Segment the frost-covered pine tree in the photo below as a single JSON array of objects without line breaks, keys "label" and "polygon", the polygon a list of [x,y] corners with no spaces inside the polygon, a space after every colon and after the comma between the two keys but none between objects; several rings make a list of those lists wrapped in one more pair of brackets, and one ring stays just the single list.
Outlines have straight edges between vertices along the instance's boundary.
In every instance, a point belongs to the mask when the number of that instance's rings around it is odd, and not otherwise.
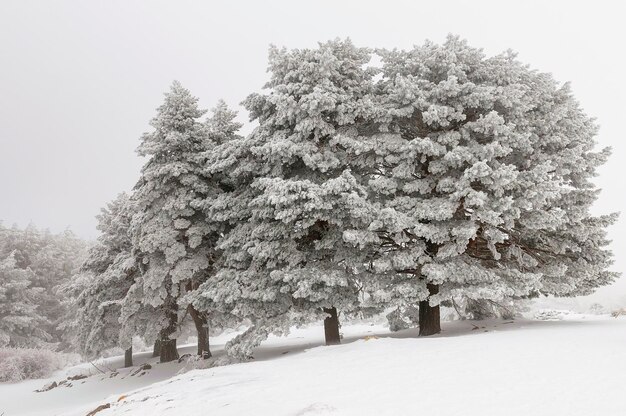
[{"label": "frost-covered pine tree", "polygon": [[148,333],[157,333],[160,346],[160,358],[162,362],[178,358],[176,343],[179,314],[179,301],[186,288],[210,267],[210,259],[216,231],[205,219],[199,205],[213,192],[212,185],[205,173],[205,153],[213,145],[207,138],[206,126],[198,120],[206,111],[198,109],[197,100],[179,82],[174,82],[150,124],[155,130],[143,135],[138,151],[140,155],[148,158],[135,189],[133,196],[137,211],[131,224],[134,251],[139,260],[139,275],[127,298],[126,311],[140,310],[139,304],[146,305],[155,309],[151,322],[146,322]]},{"label": "frost-covered pine tree", "polygon": [[205,122],[206,146],[203,156],[205,161],[203,178],[209,191],[204,194],[204,200],[196,199],[193,208],[200,211],[207,228],[212,232],[206,236],[204,244],[207,250],[208,266],[188,280],[184,288],[184,294],[179,303],[187,309],[194,323],[198,337],[198,354],[206,358],[211,357],[209,341],[209,329],[211,328],[216,332],[228,327],[232,327],[238,323],[236,317],[213,304],[205,302],[197,302],[201,292],[215,285],[214,276],[221,264],[221,250],[217,246],[218,241],[231,227],[231,221],[226,219],[234,215],[230,207],[221,204],[237,187],[229,170],[225,170],[220,166],[213,166],[214,162],[223,163],[222,155],[232,158],[233,154],[228,151],[234,142],[242,138],[237,134],[242,125],[234,120],[238,114],[229,108],[223,100],[220,99]]},{"label": "frost-covered pine tree", "polygon": [[[205,172],[216,189],[221,190],[211,195],[198,205],[205,215],[205,220],[217,230],[219,235],[211,255],[211,269],[199,286],[194,288],[182,299],[207,317],[208,325],[217,330],[236,327],[241,324],[247,317],[261,312],[257,305],[244,297],[248,292],[241,290],[240,283],[247,264],[245,253],[239,252],[237,240],[230,244],[228,238],[234,228],[249,221],[251,208],[249,204],[253,194],[250,184],[256,175],[255,166],[246,158],[250,155],[244,138],[237,134],[242,125],[235,121],[236,113],[228,108],[221,100],[214,109],[212,116],[207,119],[206,125],[209,140],[213,143],[213,147],[205,152],[206,160]],[[234,349],[229,347],[232,343],[228,347],[232,354]]]},{"label": "frost-covered pine tree", "polygon": [[520,63],[511,52],[489,58],[457,37],[450,37],[442,46],[429,42],[408,51],[380,51],[383,63],[383,76],[378,85],[376,129],[368,140],[354,143],[353,157],[368,159],[379,172],[370,182],[371,199],[379,208],[377,218],[360,240],[371,241],[368,250],[377,253],[371,267],[380,276],[372,291],[374,299],[419,304],[420,335],[439,333],[439,304],[463,297],[468,299],[497,301],[548,294],[567,296],[587,293],[611,281],[615,274],[607,271],[612,257],[607,248],[605,228],[614,221],[614,216],[593,217],[588,210],[598,194],[591,180],[597,167],[606,160],[609,151],[594,152],[596,125],[580,108],[567,85],[558,85],[549,74],[539,73]]},{"label": "frost-covered pine tree", "polygon": [[81,353],[88,357],[93,357],[110,348],[121,346],[127,349],[126,366],[132,365],[132,346],[130,336],[119,339],[122,332],[121,311],[123,302],[134,280],[137,268],[136,261],[132,253],[132,247],[129,229],[134,210],[127,194],[123,193],[104,207],[98,217],[98,229],[101,233],[96,244],[90,249],[89,254],[69,289],[77,294],[73,307],[76,309],[74,318],[75,342]]},{"label": "frost-covered pine tree", "polygon": [[18,267],[14,251],[6,257],[0,259],[0,347],[8,346],[13,347],[36,346],[51,340],[51,336],[43,330],[46,318],[39,313],[37,306],[37,298],[41,296],[42,288],[32,287],[34,273],[29,268],[23,269]]},{"label": "frost-covered pine tree", "polygon": [[241,357],[250,356],[252,348],[271,332],[286,333],[291,325],[324,319],[327,344],[340,342],[338,313],[352,314],[361,310],[361,285],[359,273],[365,261],[359,249],[343,241],[343,231],[347,228],[364,228],[371,220],[365,199],[368,194],[337,141],[343,130],[356,123],[369,109],[374,73],[364,67],[370,59],[369,50],[355,47],[350,41],[331,41],[314,49],[290,50],[271,48],[269,61],[271,77],[266,93],[249,95],[244,104],[259,125],[249,137],[232,145],[222,158],[222,167],[236,160],[239,166],[231,174],[238,179],[239,190],[217,203],[231,207],[240,219],[219,243],[226,256],[225,265],[216,276],[218,284],[202,293],[208,301],[217,303],[252,323],[250,329],[231,344],[229,353]]},{"label": "frost-covered pine tree", "polygon": [[[28,270],[30,294],[37,292],[37,296],[28,296],[36,305],[37,314],[44,319],[30,321],[32,325],[41,325],[31,329],[40,334],[49,334],[45,338],[50,346],[65,350],[71,349],[71,345],[64,342],[64,318],[68,311],[69,298],[67,292],[63,290],[64,285],[68,283],[84,258],[86,246],[84,242],[77,238],[69,231],[53,234],[46,230],[39,230],[32,224],[23,229],[17,227],[5,228],[0,223],[0,259],[13,258],[17,269]],[[33,346],[40,346],[42,336],[33,337]]]}]

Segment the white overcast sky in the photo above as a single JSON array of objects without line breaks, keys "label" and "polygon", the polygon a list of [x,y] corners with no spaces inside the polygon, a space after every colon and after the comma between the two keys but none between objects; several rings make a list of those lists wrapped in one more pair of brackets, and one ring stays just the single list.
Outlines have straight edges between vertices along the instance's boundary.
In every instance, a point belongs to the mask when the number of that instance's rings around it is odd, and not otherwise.
[{"label": "white overcast sky", "polygon": [[[599,143],[613,147],[613,156],[596,181],[604,189],[596,212],[625,211],[626,142],[623,134],[626,115],[625,49],[626,33],[624,1],[440,1],[218,1],[60,1],[0,0],[0,219],[5,225],[33,223],[56,232],[68,228],[85,238],[96,237],[95,218],[99,208],[119,192],[132,188],[142,162],[133,152],[171,81],[177,78],[199,98],[203,107],[210,108],[220,97],[235,108],[249,93],[260,89],[266,80],[267,50],[269,43],[290,47],[312,47],[319,41],[348,37],[360,46],[408,48],[427,39],[442,42],[448,33],[458,34],[492,55],[510,48],[518,52],[521,60],[542,71],[552,72],[559,81],[570,81],[581,104],[601,124]],[[624,270],[622,256],[626,250],[625,219],[611,229],[617,261],[616,270]]]}]

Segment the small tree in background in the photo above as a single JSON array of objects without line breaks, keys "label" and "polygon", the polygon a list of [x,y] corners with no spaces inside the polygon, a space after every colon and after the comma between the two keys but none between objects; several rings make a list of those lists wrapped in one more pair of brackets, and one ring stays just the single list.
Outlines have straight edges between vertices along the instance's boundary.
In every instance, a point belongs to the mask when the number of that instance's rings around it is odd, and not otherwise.
[{"label": "small tree in background", "polygon": [[[30,342],[26,338],[19,342],[21,346],[38,347],[44,345],[48,348],[67,350],[72,348],[71,344],[65,342],[64,318],[70,311],[67,307],[70,303],[68,293],[62,289],[69,282],[83,260],[87,245],[68,231],[56,234],[40,230],[31,224],[23,230],[17,227],[5,228],[0,224],[0,261],[4,261],[5,273],[7,273],[7,284],[23,286],[25,299],[20,294],[14,293],[23,300],[28,299],[28,305],[35,305],[35,313],[38,318],[34,320],[30,306],[23,309],[24,319],[23,323],[31,328],[27,330],[33,335]],[[13,319],[17,319],[19,311],[7,305],[12,311]]]},{"label": "small tree in background", "polygon": [[0,259],[0,347],[13,347],[36,346],[43,344],[51,339],[50,335],[42,329],[45,325],[47,319],[39,314],[36,301],[43,289],[30,287],[35,274],[29,269],[22,269],[18,267],[14,252],[7,257]]},{"label": "small tree in background", "polygon": [[133,282],[136,269],[136,261],[132,254],[132,247],[129,232],[130,223],[134,210],[127,194],[123,193],[105,207],[98,217],[98,229],[101,233],[95,246],[91,248],[88,257],[68,289],[76,293],[76,298],[73,306],[75,312],[73,325],[76,329],[75,341],[81,353],[88,357],[96,357],[106,349],[122,346],[127,350],[126,366],[132,365],[132,346],[130,336],[122,337],[121,310],[122,304]]}]

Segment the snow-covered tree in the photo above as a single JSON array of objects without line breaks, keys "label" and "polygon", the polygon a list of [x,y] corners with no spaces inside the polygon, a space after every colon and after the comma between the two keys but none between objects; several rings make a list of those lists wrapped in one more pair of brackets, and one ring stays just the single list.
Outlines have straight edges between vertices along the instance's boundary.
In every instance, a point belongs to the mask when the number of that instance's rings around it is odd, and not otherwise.
[{"label": "snow-covered tree", "polygon": [[327,343],[339,343],[338,311],[349,314],[362,310],[360,271],[365,261],[359,249],[343,241],[343,231],[347,228],[364,228],[371,220],[365,200],[367,193],[337,140],[342,132],[366,114],[370,105],[374,72],[365,68],[370,56],[368,49],[357,48],[348,41],[331,41],[313,49],[291,50],[272,48],[270,52],[270,79],[267,93],[249,95],[244,104],[259,125],[249,137],[234,143],[218,155],[212,167],[238,166],[230,172],[237,184],[237,190],[214,203],[220,207],[229,206],[234,213],[233,228],[219,241],[225,257],[224,267],[217,273],[215,284],[203,292],[204,299],[221,305],[231,312],[252,322],[250,329],[229,345],[229,353],[241,357],[250,357],[251,348],[272,332],[285,333],[291,325],[324,319]]},{"label": "snow-covered tree", "polygon": [[[32,331],[49,334],[45,337],[48,342],[50,348],[55,347],[63,349],[71,349],[71,345],[63,342],[65,331],[63,327],[64,318],[68,312],[68,293],[63,290],[64,285],[68,283],[84,258],[86,250],[86,244],[81,240],[77,238],[69,231],[57,234],[53,234],[46,230],[42,231],[31,225],[22,230],[17,227],[5,228],[0,225],[0,259],[13,258],[16,269],[27,270],[29,283],[28,290],[33,289],[29,296],[36,306],[36,313],[44,319],[32,321],[32,325],[39,325]],[[42,337],[34,337],[32,346],[38,346]]]},{"label": "snow-covered tree", "polygon": [[136,262],[133,256],[129,228],[134,210],[127,194],[123,193],[105,207],[98,216],[98,229],[101,233],[96,244],[90,250],[87,258],[67,290],[77,293],[73,306],[76,310],[74,315],[75,339],[77,346],[82,353],[89,357],[95,356],[110,348],[121,346],[128,350],[131,346],[130,337],[119,339],[122,332],[121,317],[121,306],[133,282],[136,271]]},{"label": "snow-covered tree", "polygon": [[550,75],[532,70],[518,61],[511,52],[489,58],[481,51],[454,36],[441,45],[428,42],[409,51],[380,51],[383,63],[383,76],[378,85],[376,126],[368,140],[349,140],[346,144],[354,157],[369,161],[379,171],[369,183],[371,200],[379,207],[377,218],[365,233],[352,240],[356,245],[369,240],[368,249],[376,254],[371,268],[380,276],[372,290],[373,298],[388,302],[392,299],[409,304],[420,303],[420,334],[427,335],[439,332],[439,304],[459,298],[497,301],[547,294],[566,296],[589,293],[596,287],[609,283],[615,275],[607,270],[611,262],[604,229],[614,220],[614,216],[593,217],[588,211],[598,192],[590,179],[609,154],[607,149],[594,153],[596,125],[580,108],[567,85],[558,85]]},{"label": "snow-covered tree", "polygon": [[[207,187],[203,202],[198,199],[194,202],[194,209],[199,210],[198,216],[212,232],[205,238],[205,246],[207,250],[208,266],[188,279],[183,288],[185,294],[180,298],[179,305],[187,309],[192,319],[198,335],[198,354],[206,358],[211,356],[209,341],[209,329],[212,328],[216,331],[236,325],[238,319],[228,312],[206,302],[196,302],[203,290],[214,285],[213,278],[221,263],[221,251],[217,246],[218,241],[231,227],[231,222],[225,218],[232,215],[229,207],[219,205],[236,187],[231,177],[230,173],[221,168],[211,165],[216,161],[224,162],[219,155],[223,155],[224,149],[230,149],[233,142],[242,139],[238,134],[241,124],[235,121],[237,113],[229,108],[221,99],[211,111],[211,116],[207,118],[205,125],[206,140],[205,149],[203,156],[205,161],[203,178]],[[234,156],[227,151],[228,157]]]},{"label": "snow-covered tree", "polygon": [[143,135],[138,151],[140,156],[148,157],[132,198],[136,205],[137,212],[133,218],[131,225],[134,252],[139,260],[139,274],[127,297],[124,316],[129,316],[130,311],[140,311],[139,305],[146,305],[155,309],[151,322],[146,322],[148,333],[158,332],[161,361],[169,361],[178,357],[176,346],[176,334],[179,316],[179,301],[186,288],[193,289],[194,279],[202,277],[210,266],[211,255],[218,231],[208,222],[199,206],[210,195],[217,192],[205,172],[205,153],[213,144],[207,137],[207,126],[198,119],[206,112],[199,109],[196,98],[178,82],[174,82],[169,92],[165,94],[165,102],[158,108],[157,115],[151,122],[154,131]]},{"label": "snow-covered tree", "polygon": [[34,274],[29,268],[23,269],[18,267],[14,252],[5,257],[0,259],[0,347],[8,346],[12,347],[35,346],[50,340],[52,336],[43,330],[47,319],[38,313],[37,298],[41,296],[42,288],[31,287]]}]

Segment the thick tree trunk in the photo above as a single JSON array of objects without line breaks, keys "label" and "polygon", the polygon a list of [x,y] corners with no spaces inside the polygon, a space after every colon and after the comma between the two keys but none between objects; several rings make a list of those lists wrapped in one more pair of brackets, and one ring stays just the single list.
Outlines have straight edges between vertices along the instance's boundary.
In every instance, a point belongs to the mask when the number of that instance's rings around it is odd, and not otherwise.
[{"label": "thick tree trunk", "polygon": [[125,350],[125,356],[124,367],[131,367],[133,366],[133,362],[132,355],[133,354],[132,349],[132,345],[131,347]]},{"label": "thick tree trunk", "polygon": [[153,357],[157,357],[160,356],[160,340],[158,339],[156,340],[155,340],[153,348]]},{"label": "thick tree trunk", "polygon": [[178,359],[179,355],[177,349],[177,339],[160,339],[160,362],[163,363],[173,361]]},{"label": "thick tree trunk", "polygon": [[163,363],[179,359],[179,357],[176,346],[176,339],[169,339],[176,332],[178,324],[178,305],[174,299],[168,296],[163,306],[165,314],[168,320],[168,326],[162,329],[160,335],[160,362]]},{"label": "thick tree trunk", "polygon": [[197,347],[198,355],[206,359],[212,356],[210,349],[209,340],[209,329],[207,320],[205,315],[197,310],[191,305],[189,305],[189,312],[194,322],[197,332],[198,342]]},{"label": "thick tree trunk", "polygon": [[198,355],[205,359],[212,357],[210,349],[209,336],[209,329],[206,325],[201,328],[197,329],[198,337]]},{"label": "thick tree trunk", "polygon": [[[435,306],[430,306],[428,298],[425,300],[419,302],[419,336],[428,336],[440,333],[441,329],[440,324],[440,309],[439,305]],[[439,291],[439,286],[434,284],[429,283],[427,286],[429,292],[429,296],[437,294]]]},{"label": "thick tree trunk", "polygon": [[325,339],[326,345],[336,345],[341,343],[340,339],[339,328],[339,324],[337,310],[334,306],[331,308],[324,308],[323,311],[331,316],[324,319],[324,323]]}]

